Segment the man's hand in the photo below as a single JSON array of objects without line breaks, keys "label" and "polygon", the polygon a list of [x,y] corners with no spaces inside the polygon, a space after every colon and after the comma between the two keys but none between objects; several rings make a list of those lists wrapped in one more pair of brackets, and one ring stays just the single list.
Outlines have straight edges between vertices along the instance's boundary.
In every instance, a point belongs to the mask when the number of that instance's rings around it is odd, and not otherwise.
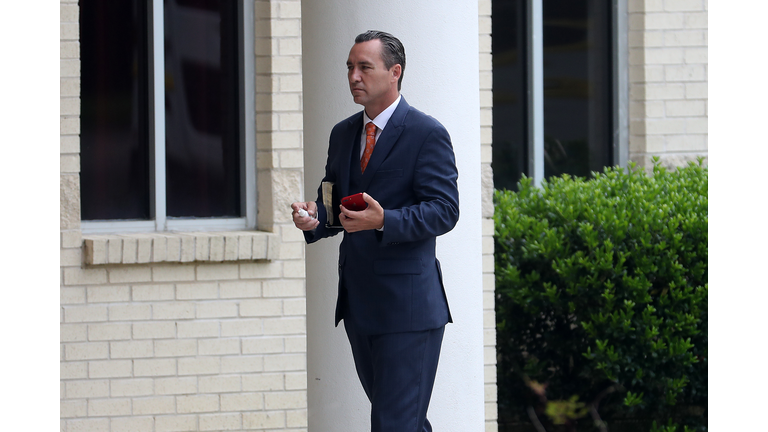
[{"label": "man's hand", "polygon": [[363,193],[363,199],[368,204],[367,208],[361,211],[354,211],[347,209],[343,206],[340,206],[341,210],[340,219],[342,225],[347,232],[354,232],[382,228],[384,224],[384,211],[380,204],[367,193]]},{"label": "man's hand", "polygon": [[[293,221],[296,227],[304,231],[309,231],[314,229],[319,225],[319,221],[317,218],[317,206],[315,202],[295,202],[291,205],[292,211],[292,215]],[[306,215],[302,216],[305,211]]]}]

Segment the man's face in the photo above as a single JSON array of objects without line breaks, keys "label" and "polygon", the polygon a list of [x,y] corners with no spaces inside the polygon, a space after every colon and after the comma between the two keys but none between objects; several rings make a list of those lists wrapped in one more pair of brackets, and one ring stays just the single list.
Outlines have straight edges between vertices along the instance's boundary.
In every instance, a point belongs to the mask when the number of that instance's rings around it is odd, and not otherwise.
[{"label": "man's face", "polygon": [[389,71],[385,66],[381,56],[382,45],[380,40],[376,39],[355,44],[350,51],[347,62],[349,86],[355,102],[369,108],[379,108],[383,109],[394,101],[393,95],[397,96],[397,82],[400,75],[400,65],[394,65]]}]

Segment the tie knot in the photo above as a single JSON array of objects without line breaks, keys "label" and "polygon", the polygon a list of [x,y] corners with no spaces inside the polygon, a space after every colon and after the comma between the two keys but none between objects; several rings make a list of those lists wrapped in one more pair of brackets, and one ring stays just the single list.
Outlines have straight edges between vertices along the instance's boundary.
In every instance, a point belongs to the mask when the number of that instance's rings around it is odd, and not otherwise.
[{"label": "tie knot", "polygon": [[376,129],[376,125],[372,122],[370,122],[366,124],[366,135],[369,136],[375,136]]}]

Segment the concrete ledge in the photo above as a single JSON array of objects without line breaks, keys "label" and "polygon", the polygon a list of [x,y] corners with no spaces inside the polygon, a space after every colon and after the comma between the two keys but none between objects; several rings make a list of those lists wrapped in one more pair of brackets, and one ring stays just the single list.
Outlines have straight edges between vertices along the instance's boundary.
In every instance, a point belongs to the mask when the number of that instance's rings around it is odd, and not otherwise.
[{"label": "concrete ledge", "polygon": [[83,244],[86,265],[126,264],[159,263],[215,262],[257,260],[273,260],[278,258],[280,247],[278,234],[255,231],[237,231],[233,232],[148,233],[97,235],[83,235]]}]

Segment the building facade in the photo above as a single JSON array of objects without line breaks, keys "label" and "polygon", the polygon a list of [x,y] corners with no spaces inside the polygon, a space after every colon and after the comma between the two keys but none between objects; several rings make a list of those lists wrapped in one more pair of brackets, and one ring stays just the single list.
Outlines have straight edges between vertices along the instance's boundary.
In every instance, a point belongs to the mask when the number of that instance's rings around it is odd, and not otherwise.
[{"label": "building facade", "polygon": [[628,1],[628,23],[629,131],[629,158],[646,168],[651,162],[651,158],[656,155],[665,166],[681,166],[702,156],[706,161],[708,150],[708,81],[707,77],[708,55],[708,0],[662,1]]},{"label": "building facade", "polygon": [[[336,267],[333,243],[308,247],[290,220],[290,202],[313,198],[324,160],[328,133],[335,122],[358,110],[347,95],[343,65],[355,35],[372,27],[390,31],[402,39],[410,57],[402,91],[410,103],[441,120],[451,133],[459,162],[462,217],[455,230],[438,244],[438,255],[447,271],[446,287],[456,322],[448,329],[430,415],[443,430],[497,430],[493,248],[493,103],[494,99],[493,14],[496,0],[462,1],[447,6],[439,1],[377,3],[373,1],[244,0],[232,14],[239,20],[235,55],[241,68],[234,87],[242,97],[232,102],[242,120],[238,138],[237,216],[221,223],[205,218],[174,217],[173,172],[155,169],[177,156],[177,148],[148,146],[145,164],[151,180],[143,193],[151,215],[139,224],[82,215],[87,205],[106,206],[81,179],[106,159],[93,160],[92,129],[87,58],[95,43],[84,29],[83,9],[94,2],[60,0],[61,84],[60,88],[61,362],[61,431],[168,431],[249,430],[292,431],[361,430],[367,415],[340,329],[334,329],[329,305],[335,298]],[[707,0],[616,0],[612,2],[615,30],[615,155],[647,167],[655,155],[666,165],[677,166],[707,155]],[[174,119],[172,87],[185,88],[167,59],[177,53],[162,35],[173,25],[166,16],[177,12],[194,24],[188,38],[205,31],[205,18],[186,12],[208,11],[205,1],[177,0],[173,12],[157,0],[145,2],[150,23],[136,31],[147,37],[144,67],[152,78],[145,83],[147,125],[142,130],[149,142],[171,141]],[[218,131],[219,126],[201,126],[202,114],[189,111],[195,130]]]}]

